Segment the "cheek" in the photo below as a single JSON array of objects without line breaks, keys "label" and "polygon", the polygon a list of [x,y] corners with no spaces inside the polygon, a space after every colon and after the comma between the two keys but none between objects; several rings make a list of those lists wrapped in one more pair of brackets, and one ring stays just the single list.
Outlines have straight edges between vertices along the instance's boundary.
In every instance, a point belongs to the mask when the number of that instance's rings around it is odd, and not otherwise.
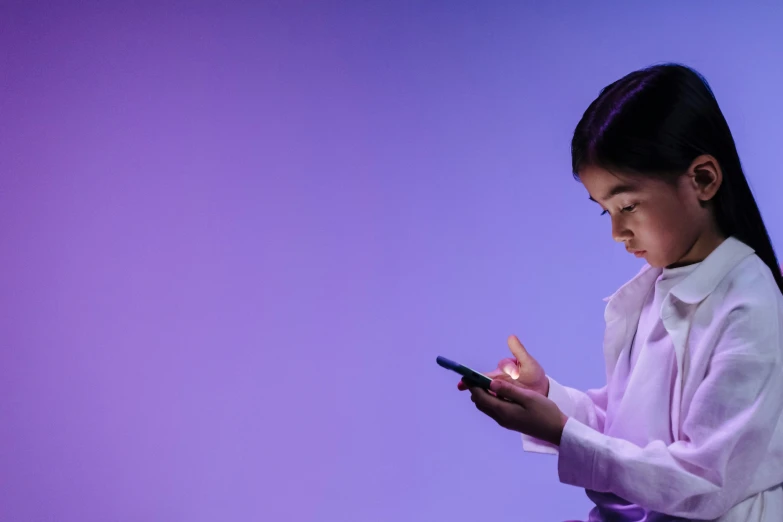
[{"label": "cheek", "polygon": [[682,213],[682,209],[664,209],[650,216],[644,231],[644,240],[651,248],[655,249],[665,264],[672,263],[682,255],[684,250],[692,241],[694,223],[693,219]]},{"label": "cheek", "polygon": [[674,212],[666,212],[665,210],[660,212],[652,212],[645,215],[644,218],[637,223],[638,227],[634,232],[641,239],[648,243],[650,247],[656,247],[663,250],[668,250],[672,248],[676,248],[681,239],[684,229],[682,220]]}]

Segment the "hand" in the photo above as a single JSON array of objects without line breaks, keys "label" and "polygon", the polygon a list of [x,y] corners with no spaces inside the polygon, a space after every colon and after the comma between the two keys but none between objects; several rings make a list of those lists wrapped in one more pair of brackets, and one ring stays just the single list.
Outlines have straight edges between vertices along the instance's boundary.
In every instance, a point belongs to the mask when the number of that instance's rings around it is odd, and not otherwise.
[{"label": "hand", "polygon": [[494,379],[491,384],[491,390],[496,396],[478,387],[469,387],[471,399],[479,410],[493,419],[501,426],[507,429],[519,432],[556,445],[560,444],[563,430],[568,418],[558,407],[554,402],[538,393],[499,379]]},{"label": "hand", "polygon": [[[492,379],[500,378],[522,388],[536,392],[546,397],[549,390],[549,381],[543,368],[526,350],[517,337],[512,335],[508,338],[507,343],[510,350],[514,357],[501,360],[495,370],[485,374]],[[458,384],[458,389],[467,390],[468,386],[461,380]]]}]

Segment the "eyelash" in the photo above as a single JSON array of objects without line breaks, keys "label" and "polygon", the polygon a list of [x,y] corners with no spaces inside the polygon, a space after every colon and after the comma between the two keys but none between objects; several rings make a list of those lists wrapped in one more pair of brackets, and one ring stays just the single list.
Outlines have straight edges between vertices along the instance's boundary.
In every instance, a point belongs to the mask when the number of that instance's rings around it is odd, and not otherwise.
[{"label": "eyelash", "polygon": [[[621,212],[631,212],[636,209],[637,204],[634,204],[621,208]],[[607,209],[602,211],[601,216],[605,215],[608,213]]]}]

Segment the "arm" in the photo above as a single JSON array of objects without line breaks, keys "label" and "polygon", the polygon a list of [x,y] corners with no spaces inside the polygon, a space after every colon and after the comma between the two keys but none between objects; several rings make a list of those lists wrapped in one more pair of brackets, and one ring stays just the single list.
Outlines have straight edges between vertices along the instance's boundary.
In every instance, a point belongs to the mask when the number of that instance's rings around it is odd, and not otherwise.
[{"label": "arm", "polygon": [[783,363],[781,359],[781,323],[775,305],[766,309],[736,309],[727,319],[727,326],[720,338],[706,377],[695,392],[688,415],[684,420],[681,439],[668,446],[656,440],[642,448],[627,441],[606,436],[573,418],[567,421],[561,440],[558,467],[561,482],[602,492],[610,492],[648,509],[688,519],[716,519],[741,500],[763,460],[768,457],[767,450],[783,410]]},{"label": "arm", "polygon": [[[585,392],[561,385],[551,377],[547,376],[549,380],[549,389],[548,398],[554,402],[567,417],[573,418],[599,432],[603,432],[607,401],[607,386],[597,389],[592,389]],[[558,454],[558,447],[554,445],[523,434],[523,450],[537,453]]]}]

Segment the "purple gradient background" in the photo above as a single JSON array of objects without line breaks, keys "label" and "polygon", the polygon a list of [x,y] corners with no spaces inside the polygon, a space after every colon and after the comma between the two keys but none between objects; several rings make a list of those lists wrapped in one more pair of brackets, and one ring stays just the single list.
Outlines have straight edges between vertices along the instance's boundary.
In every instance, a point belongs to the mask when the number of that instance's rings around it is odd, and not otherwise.
[{"label": "purple gradient background", "polygon": [[582,491],[558,484],[554,457],[523,454],[519,437],[483,418],[455,388],[457,379],[434,365],[438,353],[484,370],[506,355],[505,337],[516,332],[552,376],[580,389],[602,385],[603,298],[638,270],[640,263],[611,242],[608,224],[569,173],[569,137],[581,114],[602,86],[641,66],[670,59],[692,65],[707,75],[726,114],[775,245],[783,250],[783,179],[780,173],[783,8],[700,3],[586,7],[575,2],[310,2],[121,4],[117,2],[0,3],[0,518],[1,522],[186,521],[268,520],[305,521],[558,520],[585,517],[590,506]]}]

